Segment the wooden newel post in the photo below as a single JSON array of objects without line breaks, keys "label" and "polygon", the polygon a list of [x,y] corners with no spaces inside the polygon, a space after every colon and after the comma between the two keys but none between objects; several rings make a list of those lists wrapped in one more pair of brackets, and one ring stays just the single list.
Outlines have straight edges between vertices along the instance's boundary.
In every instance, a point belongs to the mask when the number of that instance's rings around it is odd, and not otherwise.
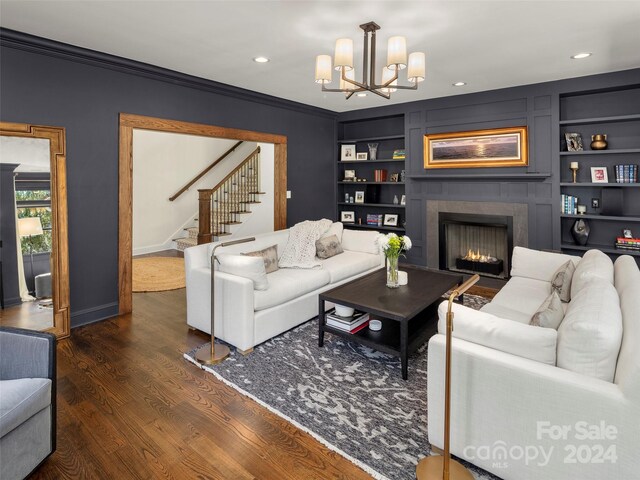
[{"label": "wooden newel post", "polygon": [[213,241],[213,236],[211,230],[211,215],[212,193],[212,189],[198,189],[199,196],[198,231],[197,241],[198,245],[211,242]]}]

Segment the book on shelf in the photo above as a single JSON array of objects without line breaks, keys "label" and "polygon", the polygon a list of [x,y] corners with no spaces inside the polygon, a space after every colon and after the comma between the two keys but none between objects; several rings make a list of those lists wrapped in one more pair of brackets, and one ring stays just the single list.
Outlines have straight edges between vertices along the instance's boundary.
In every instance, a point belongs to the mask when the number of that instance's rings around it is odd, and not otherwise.
[{"label": "book on shelf", "polygon": [[638,183],[638,164],[623,164],[621,165],[615,165],[614,170],[616,179],[616,183]]},{"label": "book on shelf", "polygon": [[386,182],[387,180],[388,173],[386,169],[378,169],[374,170],[374,181],[377,182]]},{"label": "book on shelf", "polygon": [[395,149],[393,153],[393,157],[391,157],[395,160],[401,160],[406,158],[406,154],[404,149]]},{"label": "book on shelf", "polygon": [[367,214],[367,218],[366,216],[367,221],[367,225],[371,225],[376,226],[378,225],[378,215],[376,214]]},{"label": "book on shelf", "polygon": [[578,198],[570,195],[562,194],[561,197],[561,204],[562,214],[569,214],[573,215],[577,214],[577,210]]},{"label": "book on shelf", "polygon": [[326,324],[334,328],[352,333],[355,333],[365,327],[368,323],[370,319],[369,313],[356,311],[351,317],[343,317],[336,314],[334,308],[326,314]]}]

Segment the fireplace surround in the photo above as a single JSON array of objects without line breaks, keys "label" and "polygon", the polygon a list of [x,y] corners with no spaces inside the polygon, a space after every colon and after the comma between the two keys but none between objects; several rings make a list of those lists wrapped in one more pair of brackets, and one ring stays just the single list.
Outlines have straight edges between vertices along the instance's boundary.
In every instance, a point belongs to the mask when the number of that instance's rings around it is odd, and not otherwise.
[{"label": "fireplace surround", "polygon": [[[443,268],[441,264],[442,253],[441,238],[442,233],[441,224],[444,220],[450,223],[457,222],[456,217],[464,222],[473,223],[472,227],[483,228],[483,224],[494,225],[501,224],[507,236],[505,253],[502,259],[504,263],[501,275],[494,275],[489,272],[491,277],[503,277],[508,278],[512,251],[514,246],[528,247],[529,230],[528,225],[528,205],[519,203],[495,202],[453,201],[427,200],[426,204],[427,218],[426,227],[427,251],[427,267],[437,269]],[[496,256],[493,252],[478,252],[482,254],[492,254]],[[481,274],[488,272],[477,272]]]}]

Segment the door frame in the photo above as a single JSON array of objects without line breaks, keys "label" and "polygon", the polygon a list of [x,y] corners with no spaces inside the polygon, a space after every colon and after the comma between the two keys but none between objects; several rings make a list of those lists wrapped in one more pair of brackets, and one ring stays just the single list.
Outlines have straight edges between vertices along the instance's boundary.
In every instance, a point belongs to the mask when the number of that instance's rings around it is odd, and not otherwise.
[{"label": "door frame", "polygon": [[133,129],[173,133],[274,144],[274,230],[286,229],[287,205],[286,199],[287,177],[287,136],[195,123],[124,113],[119,114],[119,201],[118,266],[119,314],[125,314],[132,311],[132,256],[133,216],[132,212],[133,202]]}]

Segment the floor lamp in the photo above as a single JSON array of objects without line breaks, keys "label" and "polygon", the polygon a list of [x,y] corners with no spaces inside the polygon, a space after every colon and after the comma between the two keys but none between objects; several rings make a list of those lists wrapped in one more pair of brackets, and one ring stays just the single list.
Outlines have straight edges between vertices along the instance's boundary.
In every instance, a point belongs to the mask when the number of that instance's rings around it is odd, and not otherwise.
[{"label": "floor lamp", "polygon": [[448,308],[446,317],[445,382],[445,410],[444,433],[444,450],[443,455],[436,455],[423,458],[418,464],[416,470],[416,474],[417,480],[473,480],[473,477],[469,470],[458,462],[450,458],[450,417],[451,383],[451,340],[453,328],[453,316],[452,307],[454,300],[464,293],[480,279],[479,275],[475,274],[451,293],[448,302]]},{"label": "floor lamp", "polygon": [[18,232],[21,237],[29,237],[29,246],[31,275],[35,278],[33,267],[33,252],[32,237],[38,235],[42,235],[44,234],[40,217],[24,217],[22,218],[18,218]]},{"label": "floor lamp", "polygon": [[214,328],[215,318],[215,272],[214,263],[218,260],[215,254],[216,249],[220,247],[225,247],[250,242],[255,241],[255,237],[252,237],[221,243],[213,247],[211,258],[211,346],[209,349],[200,349],[196,354],[196,359],[199,363],[209,365],[214,365],[219,363],[226,359],[230,353],[228,346],[221,344],[216,345]]}]

